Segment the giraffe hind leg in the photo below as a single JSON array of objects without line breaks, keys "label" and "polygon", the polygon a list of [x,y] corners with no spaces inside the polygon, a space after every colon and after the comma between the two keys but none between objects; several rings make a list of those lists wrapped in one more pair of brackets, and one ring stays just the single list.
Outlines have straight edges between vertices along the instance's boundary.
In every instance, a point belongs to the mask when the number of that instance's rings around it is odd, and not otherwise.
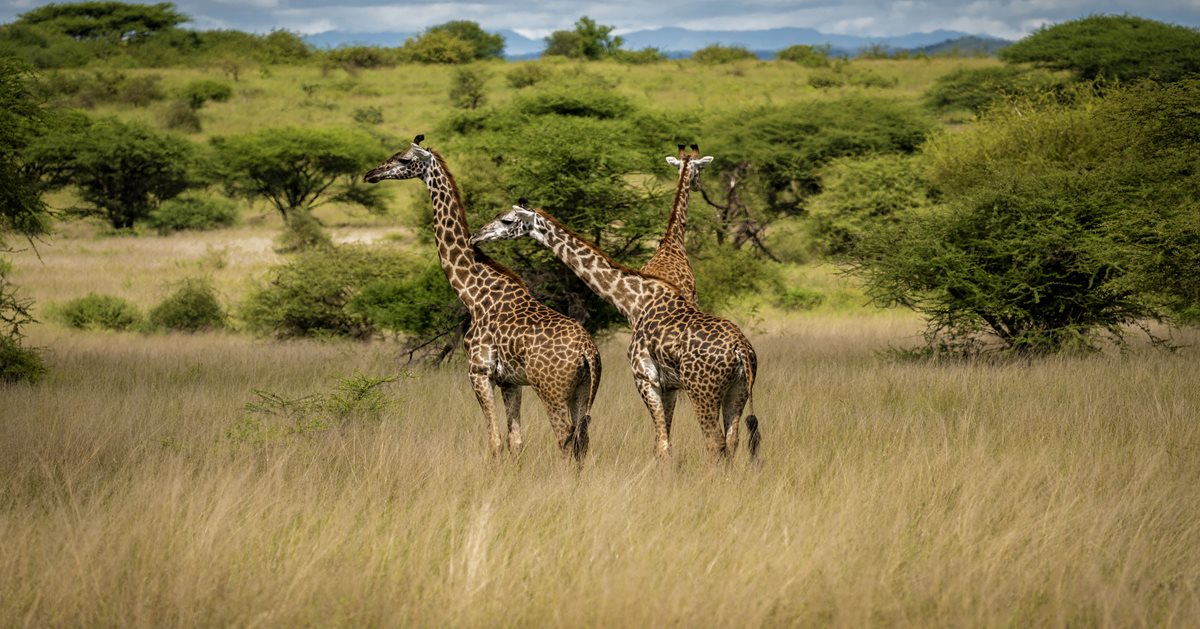
[{"label": "giraffe hind leg", "polygon": [[735,376],[730,381],[726,389],[722,402],[723,425],[726,447],[731,457],[736,453],[739,442],[739,432],[741,416],[748,399],[745,378]]},{"label": "giraffe hind leg", "polygon": [[511,454],[516,455],[522,451],[523,445],[521,422],[522,388],[516,385],[505,385],[501,387],[507,419],[507,433],[508,447]]}]

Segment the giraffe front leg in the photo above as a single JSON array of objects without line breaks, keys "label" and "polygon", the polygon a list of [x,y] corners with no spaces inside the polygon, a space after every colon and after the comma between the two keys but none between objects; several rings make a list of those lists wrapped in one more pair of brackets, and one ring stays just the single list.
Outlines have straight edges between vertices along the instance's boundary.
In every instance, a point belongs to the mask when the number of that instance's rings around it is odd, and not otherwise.
[{"label": "giraffe front leg", "polygon": [[521,417],[522,391],[521,387],[516,385],[505,385],[501,387],[507,419],[508,446],[510,454],[517,455],[522,451],[523,443],[520,421]]},{"label": "giraffe front leg", "polygon": [[487,372],[472,367],[470,374],[471,383],[484,416],[485,423],[488,433],[488,439],[489,451],[493,458],[500,458],[502,443],[499,431],[493,391],[490,376]]}]

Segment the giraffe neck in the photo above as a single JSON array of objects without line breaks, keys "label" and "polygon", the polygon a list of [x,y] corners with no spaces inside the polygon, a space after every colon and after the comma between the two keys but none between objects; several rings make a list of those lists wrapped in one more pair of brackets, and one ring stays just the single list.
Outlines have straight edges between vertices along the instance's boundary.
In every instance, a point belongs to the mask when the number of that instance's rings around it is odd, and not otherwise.
[{"label": "giraffe neck", "polygon": [[476,316],[483,294],[494,282],[484,281],[485,278],[500,279],[512,275],[509,271],[477,251],[470,243],[470,233],[459,189],[440,155],[434,152],[434,158],[422,177],[428,188],[433,207],[434,232],[441,266],[451,286],[472,315]]},{"label": "giraffe neck", "polygon": [[605,253],[548,215],[538,211],[540,227],[534,230],[532,236],[550,250],[598,295],[616,307],[635,328],[649,305],[670,293],[678,292],[673,286],[659,279],[645,276],[614,261]]},{"label": "giraffe neck", "polygon": [[672,211],[668,221],[666,231],[660,245],[660,249],[668,247],[674,248],[685,255],[685,239],[691,187],[694,176],[694,170],[689,162],[684,163],[681,170],[674,199]]}]

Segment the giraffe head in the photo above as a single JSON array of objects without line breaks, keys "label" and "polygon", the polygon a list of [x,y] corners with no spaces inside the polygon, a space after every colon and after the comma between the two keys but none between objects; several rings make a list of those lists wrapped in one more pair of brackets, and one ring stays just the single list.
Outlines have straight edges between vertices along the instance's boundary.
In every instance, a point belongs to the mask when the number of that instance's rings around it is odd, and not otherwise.
[{"label": "giraffe head", "polygon": [[691,144],[691,153],[688,153],[686,147],[682,144],[678,144],[678,156],[666,156],[666,162],[670,165],[676,167],[681,175],[684,171],[684,169],[690,166],[693,179],[698,175],[700,170],[712,162],[713,156],[708,156],[700,157],[697,144]]},{"label": "giraffe head", "polygon": [[514,239],[527,236],[543,243],[544,233],[544,227],[543,220],[537,212],[527,208],[525,199],[521,199],[510,210],[503,212],[492,221],[477,231],[472,237],[470,242],[474,245],[483,242],[487,242]]},{"label": "giraffe head", "polygon": [[434,160],[433,152],[419,146],[420,142],[424,139],[424,135],[417,135],[408,149],[395,154],[364,175],[364,181],[373,184],[386,179],[406,179],[422,177]]}]

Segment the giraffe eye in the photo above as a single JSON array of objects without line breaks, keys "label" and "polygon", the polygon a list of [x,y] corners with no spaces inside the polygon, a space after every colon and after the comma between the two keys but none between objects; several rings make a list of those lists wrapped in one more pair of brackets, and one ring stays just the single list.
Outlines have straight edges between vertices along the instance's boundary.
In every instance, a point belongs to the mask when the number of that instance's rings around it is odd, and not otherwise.
[{"label": "giraffe eye", "polygon": [[510,226],[516,222],[515,219],[509,218],[504,218],[500,219],[501,224],[505,226]]}]

